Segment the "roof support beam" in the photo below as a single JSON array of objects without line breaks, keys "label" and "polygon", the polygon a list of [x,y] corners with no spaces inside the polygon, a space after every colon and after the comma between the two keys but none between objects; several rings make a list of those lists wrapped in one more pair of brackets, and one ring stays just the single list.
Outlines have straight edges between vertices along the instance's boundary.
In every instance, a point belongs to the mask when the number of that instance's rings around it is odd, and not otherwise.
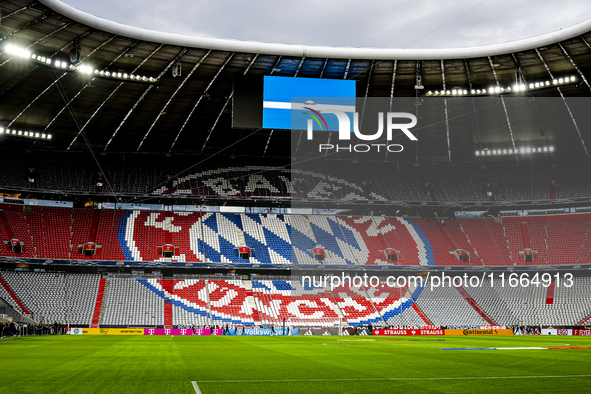
[{"label": "roof support beam", "polygon": [[[118,132],[133,112],[155,85],[150,85],[144,92],[129,111],[128,111],[126,115],[120,123],[110,139],[105,146],[104,151],[106,151],[108,147]],[[187,48],[183,48],[158,76],[157,79],[160,79],[168,70],[174,64],[187,52]],[[162,48],[163,44],[161,44],[158,49]]]},{"label": "roof support beam", "polygon": [[190,78],[197,69],[202,63],[210,54],[212,50],[211,49],[204,54],[194,66],[181,83],[173,93],[160,112],[144,136],[136,150],[138,153],[145,140],[160,118],[164,112],[168,107],[176,95]]},{"label": "roof support beam", "polygon": [[[71,24],[71,22],[65,24],[61,27],[49,33],[35,42],[27,46],[26,49],[30,49],[33,46],[44,40],[57,33],[63,29],[69,27]],[[1,62],[0,67],[4,65],[14,58],[14,56],[13,56],[8,59],[2,63]]]},{"label": "roof support beam", "polygon": [[[24,79],[31,73],[40,66],[38,65],[37,65],[16,81],[3,91],[0,93],[0,97],[1,96],[13,87],[19,82]],[[70,44],[71,43],[69,43],[64,46],[58,50],[56,51],[51,55],[48,57],[52,57],[56,55],[67,48]],[[85,31],[80,37],[79,35],[79,39],[86,37],[91,32],[89,31]]]},{"label": "roof support beam", "polygon": [[[448,159],[451,164],[451,160],[452,162],[451,155],[450,132],[449,126],[448,107],[447,98],[444,98],[444,105],[445,119],[446,129],[447,143]],[[446,91],[445,70],[445,64],[443,58],[441,61],[441,67],[443,87],[443,90]],[[416,61],[419,62],[421,61]]]},{"label": "roof support beam", "polygon": [[328,62],[328,58],[325,59],[322,69],[321,68],[321,72],[319,78],[323,78],[324,73]]},{"label": "roof support beam", "polygon": [[516,83],[519,84],[523,83],[526,87],[528,95],[531,97],[534,108],[541,128],[540,133],[541,136],[545,137],[547,143],[548,142],[548,138],[546,134],[543,122],[541,117],[536,103],[535,98],[532,94],[529,88],[529,84],[527,84],[525,80],[525,76],[521,68],[520,63],[516,55],[512,53],[512,57],[517,67],[516,76]]},{"label": "roof support beam", "polygon": [[[216,73],[205,89],[196,103],[189,114],[176,136],[169,150],[169,153],[173,149],[180,135],[186,126],[189,120],[192,116],[194,112],[203,98],[205,94],[207,94],[210,88],[214,82],[232,58],[233,58],[234,54],[233,52],[226,60],[224,63]],[[207,138],[202,148],[201,152],[202,152],[213,130],[211,129]]]},{"label": "roof support beam", "polygon": [[39,18],[29,22],[17,29],[12,32],[6,36],[0,38],[0,42],[18,33],[24,29],[32,25],[34,25],[40,22],[53,15],[54,15],[54,12],[52,12],[48,14],[45,14]]},{"label": "roof support beam", "polygon": [[[44,133],[53,123],[74,100],[91,84],[86,84],[74,95],[54,117],[46,126],[44,129]],[[97,47],[90,53],[85,57],[85,59],[93,54],[99,49],[113,40],[117,36],[113,36],[105,41]],[[121,54],[106,67],[108,67],[114,63],[122,54]],[[91,79],[91,82],[95,80],[96,76]]]},{"label": "roof support beam", "polygon": [[[109,99],[114,95],[125,82],[120,82],[119,84],[109,95],[99,106],[93,113],[91,116],[81,128],[75,137],[71,142],[66,150],[70,150],[71,147],[76,140],[95,116]],[[111,62],[108,67],[116,61],[122,56],[127,53],[138,45],[138,42],[136,41],[126,48],[122,53],[118,55],[116,59]],[[161,45],[140,63],[132,72],[133,73],[137,71],[162,45]],[[94,78],[90,81],[89,85],[96,79]]]},{"label": "roof support beam", "polygon": [[[505,101],[503,95],[500,95],[500,97],[502,104],[507,124],[511,140],[512,145],[514,152],[517,152],[512,127],[508,114]],[[497,85],[497,87],[501,87],[500,83],[499,83],[492,59],[489,55],[488,57],[489,63]],[[519,161],[518,157],[516,154],[515,158],[518,163]]]},{"label": "roof support beam", "polygon": [[[65,76],[67,75],[69,71],[65,71],[62,75],[57,78],[41,93],[22,110],[9,124],[7,127],[9,127],[33,104],[46,92],[53,86],[57,83]],[[87,55],[82,59],[86,59],[89,55]],[[65,46],[63,47],[66,48],[69,44]],[[86,33],[89,34],[89,32]],[[52,67],[54,66],[49,66]]]},{"label": "roof support beam", "polygon": [[[210,131],[210,135],[216,127],[222,115],[230,101],[233,97],[233,92],[231,92],[218,115]],[[258,57],[258,54],[254,54],[256,55],[254,56],[245,70],[242,75],[246,75]],[[170,154],[171,150],[169,150]]]},{"label": "roof support beam", "polygon": [[[584,150],[587,157],[589,157],[589,153],[577,123],[565,98],[559,86],[555,87],[559,93],[568,112],[572,122],[578,135]],[[553,75],[549,67],[542,56],[538,49],[536,47],[535,51],[538,56],[546,69],[551,79],[554,79]]]},{"label": "roof support beam", "polygon": [[3,20],[12,16],[20,12],[33,7],[37,5],[38,2],[35,2],[16,10],[11,13],[4,16],[2,16],[0,20]]},{"label": "roof support beam", "polygon": [[351,62],[351,59],[348,59],[348,60],[345,71],[343,78],[343,79],[347,79],[350,66]]},{"label": "roof support beam", "polygon": [[576,64],[572,58],[566,50],[561,43],[557,43],[565,55],[569,60],[589,89],[591,90],[591,86],[585,76]]},{"label": "roof support beam", "polygon": [[[271,130],[267,139],[263,153],[263,156],[265,156],[271,139],[274,132],[274,130]],[[293,77],[297,77],[298,73],[304,62],[305,58],[305,56],[303,56]],[[272,75],[274,71],[278,65],[281,58],[281,56],[280,56],[270,75]]]},{"label": "roof support beam", "polygon": [[[390,95],[389,110],[391,113],[393,105],[393,100],[395,88],[395,80],[397,69],[397,60],[394,60],[393,65],[392,77],[391,82]],[[417,140],[416,157],[416,161],[418,164],[418,142]],[[388,155],[388,151],[386,148],[386,155],[385,157],[387,161]]]},{"label": "roof support beam", "polygon": [[[476,127],[478,138],[479,150],[483,149],[482,148],[480,131],[479,124],[475,102],[474,97],[471,97],[474,116],[475,116]],[[468,61],[465,59],[463,60],[466,72],[468,82],[470,91],[472,90],[473,86],[471,80],[471,76]]]}]

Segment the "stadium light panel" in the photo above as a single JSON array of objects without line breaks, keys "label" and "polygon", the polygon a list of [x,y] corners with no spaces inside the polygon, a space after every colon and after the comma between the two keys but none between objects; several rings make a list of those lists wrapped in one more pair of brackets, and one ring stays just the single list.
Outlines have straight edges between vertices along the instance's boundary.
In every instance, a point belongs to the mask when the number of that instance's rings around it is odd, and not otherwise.
[{"label": "stadium light panel", "polygon": [[550,152],[553,152],[554,151],[554,147],[552,146],[550,146],[549,149]]},{"label": "stadium light panel", "polygon": [[0,127],[0,134],[3,134],[4,132],[4,128]]}]

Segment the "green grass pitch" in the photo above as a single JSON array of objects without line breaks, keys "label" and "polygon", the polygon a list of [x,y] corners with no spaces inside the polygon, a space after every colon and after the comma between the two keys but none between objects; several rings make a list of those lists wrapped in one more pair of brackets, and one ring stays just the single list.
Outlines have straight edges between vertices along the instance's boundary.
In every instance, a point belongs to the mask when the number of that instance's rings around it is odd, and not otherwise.
[{"label": "green grass pitch", "polygon": [[[437,393],[574,393],[588,391],[591,384],[591,349],[561,350],[490,350],[444,351],[442,347],[524,347],[591,346],[591,338],[558,336],[439,337],[226,337],[102,336],[47,336],[43,337],[5,338],[0,340],[0,392],[9,393],[195,393],[194,381],[201,393],[398,393],[402,392]],[[401,339],[422,339],[426,341],[401,341]]]}]

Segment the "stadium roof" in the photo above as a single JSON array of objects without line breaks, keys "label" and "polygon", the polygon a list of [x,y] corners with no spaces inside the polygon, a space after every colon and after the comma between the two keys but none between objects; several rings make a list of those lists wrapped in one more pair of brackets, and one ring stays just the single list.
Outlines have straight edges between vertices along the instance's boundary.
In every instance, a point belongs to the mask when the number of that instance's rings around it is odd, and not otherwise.
[{"label": "stadium roof", "polygon": [[[520,69],[526,84],[574,76],[576,83],[511,93],[507,96],[530,97],[589,97],[591,90],[587,77],[591,69],[591,20],[549,34],[508,43],[468,48],[424,49],[336,48],[260,43],[186,36],[147,30],[119,24],[84,13],[56,0],[9,0],[1,3],[0,48],[0,127],[50,135],[52,140],[3,136],[2,147],[83,151],[88,149],[85,139],[98,152],[194,153],[213,154],[248,136],[223,153],[254,156],[290,156],[284,149],[290,142],[289,133],[231,129],[232,79],[240,75],[273,75],[318,78],[353,79],[357,81],[357,95],[361,97],[423,97],[428,91],[486,89],[492,86],[510,87],[516,84],[516,70]],[[582,147],[585,140],[591,147],[591,139],[587,131],[571,127],[555,129],[548,127],[542,137],[538,131],[511,125],[511,118],[499,117],[488,124],[490,132],[477,135],[472,131],[452,132],[447,142],[453,150],[453,163],[476,162],[474,150],[507,145],[512,139],[534,144],[556,146],[556,152],[564,152],[569,156],[589,157]],[[419,144],[419,162],[448,163],[450,157],[447,144]],[[82,66],[111,73],[109,77],[55,66],[56,60],[67,64],[75,41],[80,42]],[[441,128],[423,132],[422,140],[441,139]],[[173,78],[172,71],[178,60],[182,65],[181,75]],[[148,81],[128,79],[131,74],[147,77]],[[423,90],[415,90],[418,75],[422,78]]]}]

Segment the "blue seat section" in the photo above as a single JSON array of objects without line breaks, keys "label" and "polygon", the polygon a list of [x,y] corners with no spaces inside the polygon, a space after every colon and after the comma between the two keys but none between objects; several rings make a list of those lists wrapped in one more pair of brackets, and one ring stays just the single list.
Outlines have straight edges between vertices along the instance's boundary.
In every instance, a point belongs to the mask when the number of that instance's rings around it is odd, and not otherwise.
[{"label": "blue seat section", "polygon": [[[225,257],[229,261],[233,263],[239,264],[245,262],[245,260],[239,257],[238,251],[237,249],[238,245],[234,245],[227,239],[222,236],[219,232],[219,225],[216,231],[218,234],[219,243],[220,247],[220,262],[221,260],[221,256]],[[242,229],[242,224],[240,216],[241,215],[237,215],[229,213],[220,213],[212,215],[213,216],[220,215],[229,221],[237,227],[237,228]]]},{"label": "blue seat section", "polygon": [[[315,242],[304,234],[295,228],[286,223],[287,229],[288,227],[288,232],[292,241],[292,247],[296,248],[309,255],[313,260],[314,258],[312,249],[316,247]],[[295,253],[292,254],[295,256]]]},{"label": "blue seat section", "polygon": [[[233,223],[235,224],[238,229],[243,230],[242,222],[241,217],[239,214],[227,213],[220,213],[221,216],[223,216]],[[260,224],[260,219],[259,222]]]},{"label": "blue seat section", "polygon": [[244,232],[245,240],[248,247],[254,249],[256,253],[254,257],[262,263],[268,264],[272,264],[272,263],[267,246],[262,243],[258,240],[246,232]]},{"label": "blue seat section", "polygon": [[[217,250],[208,244],[203,240],[200,239],[198,244],[199,246],[199,251],[204,254],[206,258],[213,262],[221,262],[221,253]],[[218,232],[217,222],[216,215],[212,213],[207,219],[202,222],[202,225],[210,229],[217,234]]]},{"label": "blue seat section", "polygon": [[270,230],[264,227],[263,228],[264,234],[268,247],[275,252],[289,261],[291,261],[292,257],[292,253],[291,244],[286,241]]},{"label": "blue seat section", "polygon": [[387,321],[389,319],[402,313],[406,310],[412,307],[412,306],[414,302],[413,300],[407,300],[407,301],[400,303],[402,304],[398,307],[393,309],[391,309],[385,312],[383,310],[381,313],[384,320]]},{"label": "blue seat section", "polygon": [[432,246],[430,242],[418,224],[411,219],[403,218],[412,225],[423,244],[426,252],[427,264],[430,265],[436,265]]},{"label": "blue seat section", "polygon": [[[253,235],[244,230],[243,232],[245,237],[246,245],[250,248],[254,249],[255,253],[252,257],[255,257],[259,262],[267,264],[272,264],[268,248],[270,247],[264,243],[260,241]],[[264,229],[262,225],[260,216],[257,214],[247,214],[246,216],[252,220],[257,224],[259,228]]]},{"label": "blue seat section", "polygon": [[258,288],[266,289],[267,290],[271,291],[271,288],[270,288],[258,280],[254,280],[253,278],[252,283],[252,285],[253,289]]},{"label": "blue seat section", "polygon": [[329,217],[328,221],[334,234],[339,234],[340,236],[342,231],[342,237],[337,237],[340,239],[349,244],[353,248],[361,252],[361,248],[358,243],[353,233],[350,229],[338,222],[334,219]]},{"label": "blue seat section", "polygon": [[241,258],[238,253],[237,246],[232,244],[221,235],[219,235],[219,239],[220,249],[221,254],[233,263],[244,263],[246,260]]},{"label": "blue seat section", "polygon": [[353,265],[354,263],[344,257],[342,252],[335,238],[335,234],[331,234],[326,231],[322,229],[314,223],[310,222],[310,224],[317,242],[325,249],[332,253],[336,256],[342,259],[346,264]]},{"label": "blue seat section", "polygon": [[281,280],[273,280],[272,282],[274,286],[277,290],[286,290],[290,291],[291,290],[295,290],[288,282]]},{"label": "blue seat section", "polygon": [[288,235],[289,238],[291,242],[289,246],[290,248],[289,255],[290,253],[292,264],[299,264],[296,254],[293,249],[294,239],[292,233],[292,229],[290,225],[285,221],[284,215],[278,215],[279,219],[284,222]]}]

